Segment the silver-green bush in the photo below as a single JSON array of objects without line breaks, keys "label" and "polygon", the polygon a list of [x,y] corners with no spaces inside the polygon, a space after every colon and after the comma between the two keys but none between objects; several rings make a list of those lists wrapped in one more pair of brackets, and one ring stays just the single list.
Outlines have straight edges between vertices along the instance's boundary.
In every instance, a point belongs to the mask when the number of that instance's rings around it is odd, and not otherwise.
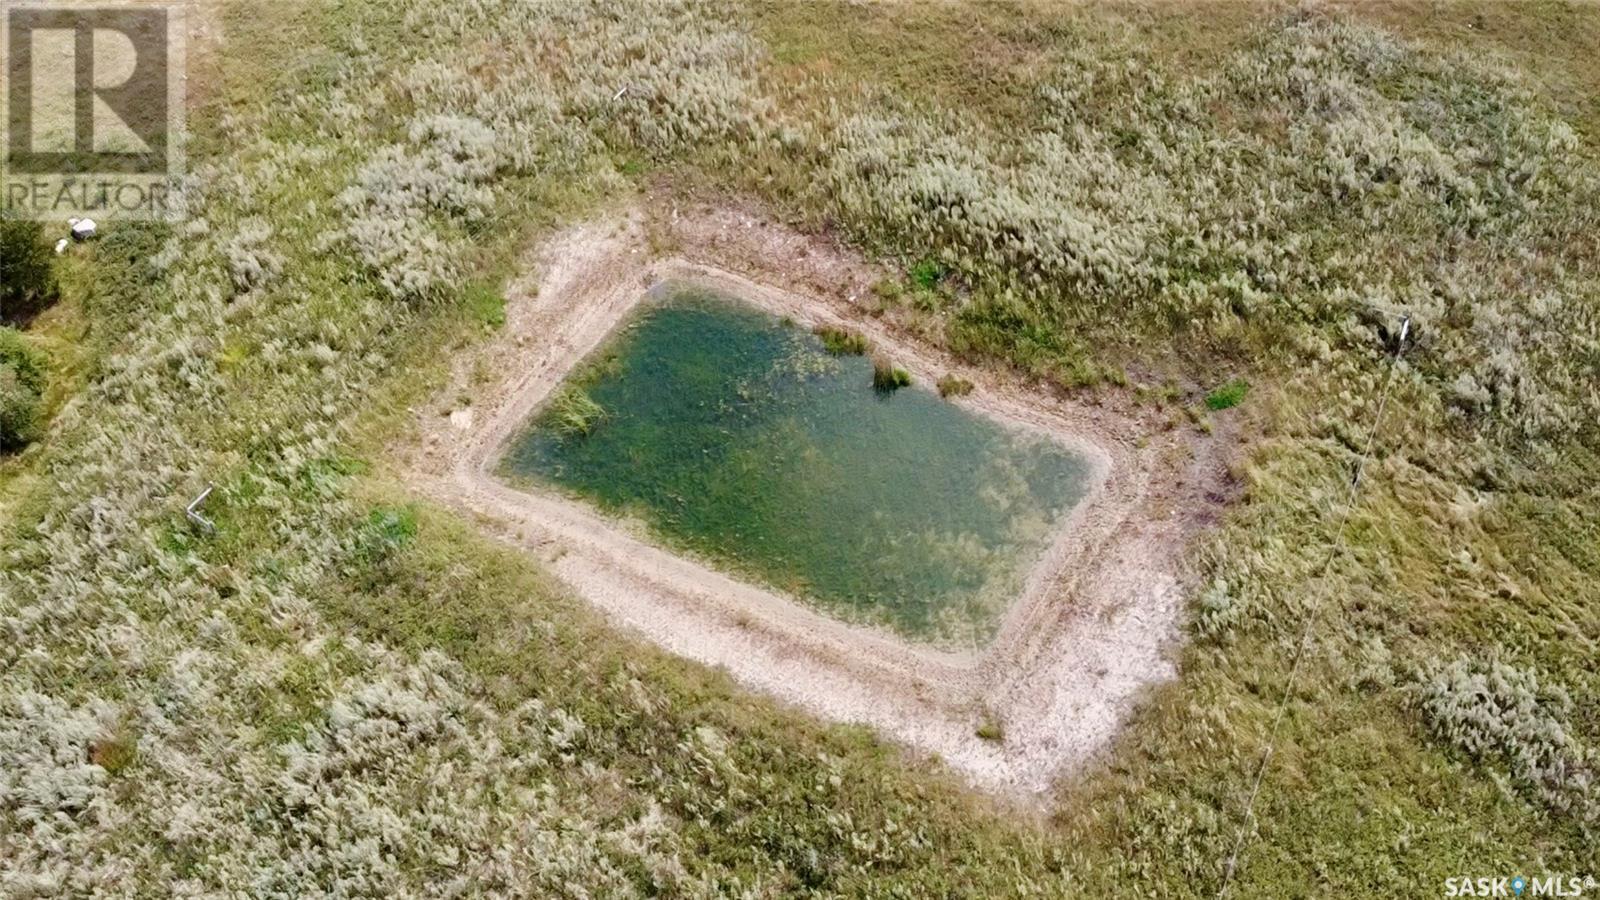
[{"label": "silver-green bush", "polygon": [[1493,660],[1483,661],[1459,657],[1447,663],[1437,662],[1420,669],[1410,690],[1431,732],[1479,760],[1505,763],[1516,783],[1550,806],[1591,826],[1600,824],[1600,786],[1595,779],[1600,767],[1600,755],[1574,738],[1567,718],[1573,713],[1573,701],[1562,687],[1542,682],[1535,672]]}]

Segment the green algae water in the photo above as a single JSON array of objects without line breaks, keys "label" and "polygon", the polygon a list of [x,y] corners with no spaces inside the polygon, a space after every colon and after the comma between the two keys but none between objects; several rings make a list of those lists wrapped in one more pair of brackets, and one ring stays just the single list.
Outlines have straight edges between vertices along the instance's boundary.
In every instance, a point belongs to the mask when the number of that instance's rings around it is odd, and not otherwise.
[{"label": "green algae water", "polygon": [[1087,462],[1046,438],[1011,431],[915,387],[884,393],[873,389],[871,361],[861,356],[830,356],[813,334],[741,302],[683,285],[659,285],[633,318],[575,371],[512,444],[501,465],[503,477],[561,489],[609,512],[642,519],[665,545],[684,549],[733,574],[783,590],[837,618],[888,627],[906,637],[959,648],[987,643],[1056,524],[1086,492]]}]

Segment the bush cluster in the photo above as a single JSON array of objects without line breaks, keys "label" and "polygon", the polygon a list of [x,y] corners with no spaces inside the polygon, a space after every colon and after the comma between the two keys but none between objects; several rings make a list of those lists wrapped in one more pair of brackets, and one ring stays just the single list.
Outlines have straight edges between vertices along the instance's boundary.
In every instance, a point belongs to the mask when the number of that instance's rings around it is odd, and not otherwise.
[{"label": "bush cluster", "polygon": [[1420,669],[1410,691],[1432,733],[1481,761],[1503,762],[1520,785],[1554,809],[1566,813],[1588,827],[1600,826],[1600,754],[1576,740],[1568,722],[1574,704],[1565,690],[1543,684],[1536,673],[1495,660],[1483,661],[1460,657],[1448,662],[1435,662]]},{"label": "bush cluster", "polygon": [[[1557,439],[1578,432],[1600,412],[1578,363],[1600,336],[1582,301],[1589,211],[1600,198],[1600,183],[1567,124],[1548,116],[1515,80],[1470,63],[1426,54],[1378,31],[1306,14],[1250,44],[1208,77],[1170,78],[1154,58],[1120,59],[1081,47],[1043,88],[1037,127],[1020,135],[1002,135],[958,112],[912,108],[881,97],[872,109],[820,127],[818,159],[827,179],[822,207],[861,243],[914,260],[919,280],[949,269],[978,290],[964,317],[998,323],[1013,339],[993,341],[1026,362],[1036,332],[1088,331],[1115,341],[1137,330],[1227,339],[1254,331],[1296,348],[1331,343],[1356,359],[1371,358],[1403,310],[1430,339],[1424,361],[1435,392],[1473,426],[1507,437]],[[1510,292],[1478,277],[1485,270],[1500,271]],[[1358,251],[1345,244],[1353,226],[1365,236]]]},{"label": "bush cluster", "polygon": [[19,219],[7,212],[0,211],[0,323],[24,324],[58,299],[59,289],[54,272],[51,251],[44,237],[42,223]]},{"label": "bush cluster", "polygon": [[355,183],[340,196],[340,203],[350,220],[344,233],[388,294],[404,301],[438,296],[460,277],[457,261],[463,252],[463,242],[440,224],[482,222],[494,204],[493,180],[506,161],[499,138],[489,126],[474,118],[440,114],[413,120],[406,143],[381,147],[359,171]]},{"label": "bush cluster", "polygon": [[35,440],[40,426],[41,403],[46,379],[43,356],[30,347],[20,333],[8,327],[0,327],[0,452],[17,450]]},{"label": "bush cluster", "polygon": [[937,388],[941,397],[960,397],[970,395],[975,387],[971,381],[953,374],[946,374],[937,381]]},{"label": "bush cluster", "polygon": [[1248,392],[1249,386],[1247,382],[1241,379],[1234,379],[1208,393],[1204,400],[1205,406],[1212,411],[1220,411],[1233,408],[1241,403]]}]

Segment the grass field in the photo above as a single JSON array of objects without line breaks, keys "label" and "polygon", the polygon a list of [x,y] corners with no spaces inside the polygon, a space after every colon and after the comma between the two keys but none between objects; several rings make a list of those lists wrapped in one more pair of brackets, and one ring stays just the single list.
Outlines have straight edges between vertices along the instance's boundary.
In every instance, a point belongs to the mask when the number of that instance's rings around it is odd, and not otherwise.
[{"label": "grass field", "polygon": [[[1349,7],[765,4],[683,8],[385,1],[224,6],[224,49],[199,55],[188,223],[115,228],[65,261],[64,300],[33,336],[56,360],[49,436],[1,468],[0,885],[7,893],[413,894],[455,890],[540,896],[837,896],[1216,895],[1241,826],[1249,838],[1229,889],[1237,897],[1373,890],[1432,896],[1450,875],[1600,874],[1600,673],[1600,457],[1596,7],[1549,3]],[[632,203],[735,196],[836,235],[908,273],[894,296],[960,355],[1034,375],[1041,390],[1145,396],[1192,422],[1243,415],[1253,424],[1240,501],[1193,555],[1197,584],[1179,679],[1155,694],[1102,763],[1065,781],[1044,816],[1020,815],[858,729],[819,725],[606,628],[528,561],[406,493],[384,461],[450,356],[482,339],[520,252],[559,225]],[[1252,816],[1244,809],[1308,620],[1313,625]],[[1336,533],[1356,459],[1371,438],[1373,454],[1341,544]],[[215,535],[189,526],[182,507],[210,482]],[[1400,313],[1412,315],[1417,339],[1397,366],[1391,336]],[[1366,433],[1384,391],[1392,405],[1382,434]]]}]

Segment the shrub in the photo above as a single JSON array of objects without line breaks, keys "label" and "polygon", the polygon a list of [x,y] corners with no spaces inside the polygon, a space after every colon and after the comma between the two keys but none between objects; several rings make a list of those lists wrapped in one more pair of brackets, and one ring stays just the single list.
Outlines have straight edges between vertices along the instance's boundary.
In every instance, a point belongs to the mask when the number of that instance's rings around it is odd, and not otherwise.
[{"label": "shrub", "polygon": [[28,390],[21,384],[14,369],[8,366],[0,366],[0,451],[12,451],[25,446],[36,438],[38,432],[40,396],[36,393]]},{"label": "shrub", "polygon": [[822,342],[825,349],[834,356],[852,355],[864,355],[870,347],[864,335],[850,330],[829,326],[818,326],[812,331]]},{"label": "shrub", "polygon": [[436,297],[459,275],[456,260],[463,246],[458,236],[442,226],[481,223],[497,198],[492,182],[510,163],[494,130],[475,118],[439,115],[413,120],[406,143],[386,146],[370,157],[357,174],[355,183],[340,195],[340,202],[350,219],[344,234],[385,290],[396,299],[412,300]]},{"label": "shrub", "polygon": [[1207,408],[1213,411],[1220,411],[1232,408],[1242,402],[1248,390],[1248,385],[1244,380],[1236,379],[1215,389],[1207,395],[1204,402]]},{"label": "shrub", "polygon": [[88,762],[104,769],[108,773],[114,775],[121,773],[135,761],[137,754],[137,743],[125,736],[116,736],[97,740],[90,743],[88,751]]},{"label": "shrub", "polygon": [[905,289],[900,281],[890,278],[883,278],[874,282],[872,286],[872,292],[882,303],[893,303],[898,302],[904,297]]},{"label": "shrub", "polygon": [[282,255],[267,247],[274,235],[274,229],[261,218],[251,218],[241,223],[237,231],[222,242],[222,252],[227,261],[234,288],[241,293],[268,286],[280,276],[284,263]]},{"label": "shrub", "polygon": [[9,451],[21,448],[36,438],[39,428],[42,396],[45,384],[44,365],[41,356],[28,345],[14,329],[0,327],[0,451]]},{"label": "shrub", "polygon": [[1484,662],[1461,657],[1448,664],[1431,663],[1420,671],[1409,689],[1430,731],[1440,739],[1451,743],[1481,762],[1502,762],[1520,785],[1551,807],[1589,825],[1600,823],[1600,797],[1595,794],[1594,779],[1600,756],[1579,742],[1567,721],[1574,703],[1562,687],[1542,683],[1536,673],[1495,660]]},{"label": "shrub", "polygon": [[1196,630],[1200,635],[1214,639],[1226,637],[1243,617],[1246,608],[1241,599],[1230,592],[1227,582],[1219,578],[1214,580],[1199,597]]},{"label": "shrub", "polygon": [[56,301],[60,295],[53,269],[52,252],[44,239],[42,225],[37,222],[18,219],[0,212],[0,322],[25,323]]},{"label": "shrub", "polygon": [[0,366],[6,366],[15,370],[22,383],[31,390],[42,393],[46,382],[46,361],[41,352],[33,348],[16,328],[0,327]]},{"label": "shrub", "polygon": [[937,388],[941,397],[957,397],[969,395],[974,389],[974,385],[971,381],[953,374],[946,374],[937,381]]},{"label": "shrub", "polygon": [[886,393],[894,391],[902,387],[909,386],[912,382],[910,374],[902,368],[895,366],[890,362],[882,357],[873,359],[873,385],[876,390]]}]

